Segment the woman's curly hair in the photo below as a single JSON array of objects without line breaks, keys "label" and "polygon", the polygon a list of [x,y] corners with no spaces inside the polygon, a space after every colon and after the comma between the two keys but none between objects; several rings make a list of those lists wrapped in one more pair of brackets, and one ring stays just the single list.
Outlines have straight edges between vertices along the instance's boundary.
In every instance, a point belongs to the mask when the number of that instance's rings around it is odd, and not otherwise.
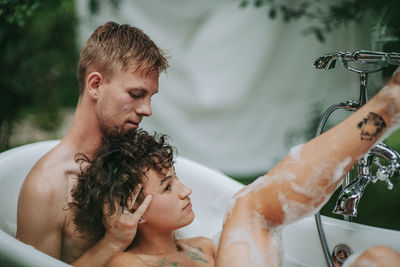
[{"label": "woman's curly hair", "polygon": [[[167,139],[165,135],[156,134],[152,135],[143,130],[132,130],[121,132],[115,130],[103,137],[101,145],[95,154],[93,160],[89,160],[87,156],[83,154],[76,154],[75,161],[81,164],[81,174],[77,177],[77,181],[75,186],[71,193],[73,200],[69,203],[69,207],[73,208],[75,213],[74,223],[82,237],[87,239],[96,241],[104,235],[105,229],[102,222],[103,218],[103,205],[109,205],[110,215],[116,212],[114,205],[115,200],[118,200],[123,209],[134,192],[137,185],[142,183],[142,179],[144,175],[149,169],[153,169],[162,175],[166,173],[173,164],[174,149],[170,145],[166,143]],[[141,191],[135,201],[140,204],[144,199],[144,195]]]}]

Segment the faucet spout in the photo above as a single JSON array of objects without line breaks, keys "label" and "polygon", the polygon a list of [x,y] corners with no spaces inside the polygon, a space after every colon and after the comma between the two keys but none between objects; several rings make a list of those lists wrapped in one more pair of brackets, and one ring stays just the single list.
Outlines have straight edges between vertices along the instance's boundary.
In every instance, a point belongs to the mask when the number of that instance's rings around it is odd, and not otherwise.
[{"label": "faucet spout", "polygon": [[314,68],[320,69],[324,69],[329,70],[327,69],[332,69],[335,67],[336,61],[338,58],[338,57],[337,53],[328,53],[330,54],[326,54],[316,59],[313,65]]},{"label": "faucet spout", "polygon": [[[358,175],[356,179],[345,188],[340,194],[336,203],[333,213],[340,215],[346,215],[354,217],[357,216],[357,209],[358,205],[367,185],[371,182],[375,183],[378,180],[385,181],[389,190],[393,189],[393,185],[390,181],[389,178],[399,171],[400,167],[400,155],[385,144],[379,143],[371,149],[371,151],[364,156],[358,163]],[[372,163],[372,157],[377,156],[384,158],[388,163],[388,165],[384,166],[380,164],[379,159],[375,158],[374,162],[377,167],[376,176],[371,175],[370,171]]]},{"label": "faucet spout", "polygon": [[355,180],[341,192],[336,203],[333,213],[339,215],[345,215],[354,217],[357,216],[357,208],[360,200],[366,187],[371,181],[368,176],[358,176],[356,180]]}]

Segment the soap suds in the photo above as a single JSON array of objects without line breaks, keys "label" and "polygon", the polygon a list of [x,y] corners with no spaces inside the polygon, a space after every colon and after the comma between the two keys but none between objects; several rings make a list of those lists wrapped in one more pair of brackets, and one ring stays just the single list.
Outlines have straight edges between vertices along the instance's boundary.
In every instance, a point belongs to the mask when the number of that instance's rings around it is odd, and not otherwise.
[{"label": "soap suds", "polygon": [[[278,198],[282,206],[281,206],[284,213],[284,224],[288,224],[298,219],[313,213],[324,203],[328,200],[328,190],[335,185],[339,185],[338,181],[344,174],[346,168],[351,162],[352,158],[347,156],[344,160],[336,163],[325,161],[321,162],[319,166],[314,166],[312,169],[311,174],[306,180],[304,184],[300,185],[294,182],[297,176],[287,170],[278,171],[271,176],[261,176],[253,183],[249,185],[241,192],[231,199],[228,205],[224,220],[224,223],[231,213],[238,199],[252,193],[256,193],[260,190],[266,188],[272,184],[281,184],[285,182],[289,182],[290,187],[294,192],[302,195],[305,197],[313,200],[310,204],[309,200],[304,203],[293,200],[289,200],[285,197],[286,193],[279,189]],[[321,179],[326,179],[328,183],[320,183]],[[258,207],[262,206],[259,202]],[[328,178],[323,178],[324,176]]]},{"label": "soap suds", "polygon": [[246,186],[242,191],[233,197],[228,203],[223,222],[225,223],[226,219],[229,218],[230,215],[233,209],[236,204],[236,200],[245,196],[250,193],[257,193],[259,190],[264,189],[273,183],[278,184],[296,179],[296,176],[292,173],[288,171],[282,170],[283,171],[278,171],[273,175],[270,176],[264,175],[258,178],[252,183],[251,184]]},{"label": "soap suds", "polygon": [[264,261],[263,255],[262,253],[256,245],[255,242],[252,237],[251,232],[251,225],[247,225],[242,227],[231,230],[227,233],[228,239],[229,237],[229,241],[226,245],[226,246],[230,246],[236,243],[240,243],[245,245],[247,247],[248,251],[249,257],[248,257],[251,264],[251,266],[260,267],[265,266]]},{"label": "soap suds", "polygon": [[277,171],[274,175],[264,175],[258,178],[254,182],[247,186],[246,187],[241,193],[235,196],[236,199],[240,198],[251,192],[252,192],[256,193],[258,190],[266,188],[268,186],[273,183],[280,184],[284,182],[293,180],[297,177],[294,174],[288,171],[284,170],[279,170],[281,171]]},{"label": "soap suds", "polygon": [[282,224],[282,226],[287,226],[285,225],[289,224],[298,218],[301,218],[306,213],[306,209],[309,204],[300,203],[296,201],[291,201],[286,199],[285,195],[281,192],[278,196],[279,199],[281,204],[282,209],[284,213],[284,220]]},{"label": "soap suds", "polygon": [[300,145],[295,146],[290,149],[289,154],[292,159],[296,162],[299,162],[300,160],[300,156],[302,148],[304,144],[300,144]]},{"label": "soap suds", "polygon": [[331,182],[337,182],[344,174],[345,176],[344,170],[350,163],[352,159],[350,156],[348,157],[347,157],[341,162],[337,165],[335,171],[334,170],[333,181]]},{"label": "soap suds", "polygon": [[[261,267],[268,266],[276,267],[281,266],[283,257],[282,244],[282,227],[269,227],[268,223],[263,216],[255,211],[254,210],[247,224],[231,230],[227,233],[228,241],[224,246],[230,246],[239,243],[245,245],[248,250],[249,266]],[[257,246],[257,242],[255,237],[260,229],[260,224],[263,229],[268,230],[270,235],[270,242],[269,247],[265,248]]]},{"label": "soap suds", "polygon": [[[284,191],[280,191],[278,196],[284,215],[284,220],[283,225],[291,223],[304,217],[314,213],[329,199],[329,194],[326,193],[326,189],[337,183],[340,178],[344,175],[345,168],[351,163],[351,157],[346,157],[343,161],[339,162],[334,166],[328,165],[327,162],[322,162],[320,167],[313,167],[312,174],[306,181],[304,185],[299,185],[293,182],[290,182],[291,189],[295,192],[313,200],[312,204],[306,201],[305,203],[293,200],[288,200]],[[332,177],[326,185],[319,184],[321,177],[324,172],[331,173]]]}]

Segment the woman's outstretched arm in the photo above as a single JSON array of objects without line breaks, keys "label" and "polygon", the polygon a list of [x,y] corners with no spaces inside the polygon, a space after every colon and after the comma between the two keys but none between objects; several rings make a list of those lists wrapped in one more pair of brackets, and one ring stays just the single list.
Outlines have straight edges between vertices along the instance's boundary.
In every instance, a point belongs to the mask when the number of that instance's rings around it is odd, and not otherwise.
[{"label": "woman's outstretched arm", "polygon": [[217,259],[217,266],[281,266],[281,228],[287,224],[294,222],[307,215],[314,213],[326,202],[337,187],[342,177],[376,142],[387,130],[396,124],[400,116],[400,72],[396,71],[388,85],[360,109],[345,120],[328,131],[306,143],[291,150],[290,154],[269,172],[236,194],[227,215],[220,243]]}]

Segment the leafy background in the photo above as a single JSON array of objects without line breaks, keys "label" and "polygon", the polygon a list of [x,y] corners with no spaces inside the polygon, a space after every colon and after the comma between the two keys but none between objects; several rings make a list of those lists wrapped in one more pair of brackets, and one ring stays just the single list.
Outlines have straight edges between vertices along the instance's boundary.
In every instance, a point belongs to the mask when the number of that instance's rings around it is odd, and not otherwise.
[{"label": "leafy background", "polygon": [[75,39],[77,22],[75,16],[73,1],[51,1],[43,0],[39,1],[5,0],[0,2],[0,47],[3,57],[0,63],[1,74],[0,79],[1,96],[0,101],[0,151],[10,148],[10,138],[15,124],[22,119],[28,117],[41,129],[48,131],[55,131],[61,124],[60,111],[66,107],[72,107],[76,104],[78,97],[78,88],[75,73],[76,66],[79,55]]}]

